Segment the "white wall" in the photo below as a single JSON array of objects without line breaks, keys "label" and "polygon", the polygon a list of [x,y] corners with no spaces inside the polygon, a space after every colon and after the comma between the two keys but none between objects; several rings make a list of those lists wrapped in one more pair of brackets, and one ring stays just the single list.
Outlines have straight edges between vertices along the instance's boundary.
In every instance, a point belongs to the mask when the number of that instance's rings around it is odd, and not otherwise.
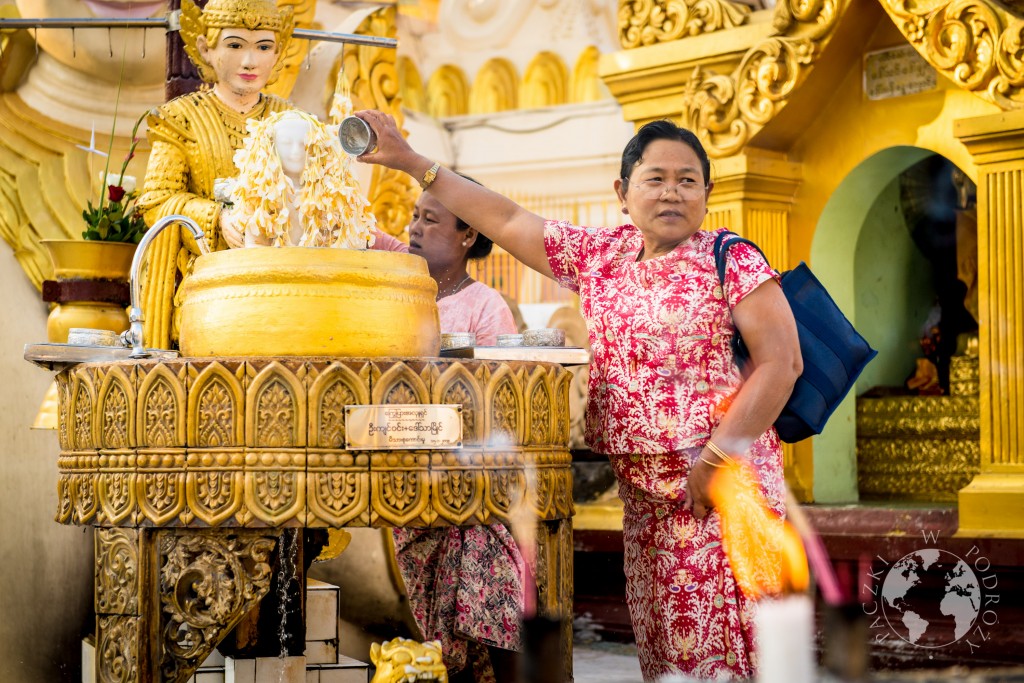
[{"label": "white wall", "polygon": [[4,527],[0,535],[0,680],[4,683],[44,683],[80,680],[80,639],[91,628],[92,580],[92,533],[85,529],[55,523],[58,443],[55,432],[29,430],[53,374],[23,360],[23,346],[28,343],[45,342],[47,310],[6,244],[0,244],[0,376],[4,379],[0,399],[0,518]]}]

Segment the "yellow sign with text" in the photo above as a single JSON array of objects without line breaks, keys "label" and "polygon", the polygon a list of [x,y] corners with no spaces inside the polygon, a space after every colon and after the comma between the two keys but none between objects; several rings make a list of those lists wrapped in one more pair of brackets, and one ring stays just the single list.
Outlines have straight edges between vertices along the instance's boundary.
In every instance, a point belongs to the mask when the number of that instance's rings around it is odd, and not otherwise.
[{"label": "yellow sign with text", "polygon": [[392,405],[349,405],[345,407],[345,417],[346,449],[353,450],[440,449],[457,449],[462,447],[462,406],[445,404],[396,404]]}]

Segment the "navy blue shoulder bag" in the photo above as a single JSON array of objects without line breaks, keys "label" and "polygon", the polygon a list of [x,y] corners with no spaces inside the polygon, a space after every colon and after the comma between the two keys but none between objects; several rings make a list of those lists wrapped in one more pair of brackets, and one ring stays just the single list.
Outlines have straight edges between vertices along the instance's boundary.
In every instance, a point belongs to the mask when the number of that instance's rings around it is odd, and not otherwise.
[{"label": "navy blue shoulder bag", "polygon": [[[852,387],[866,365],[877,353],[855,329],[805,263],[801,262],[796,268],[781,274],[781,285],[796,320],[803,363],[803,372],[797,380],[792,393],[774,426],[783,442],[793,443],[820,433],[827,420]],[[749,244],[764,256],[756,244],[726,230],[715,239],[714,249],[718,278],[724,290],[727,252],[731,246],[741,243]],[[738,329],[731,342],[735,361],[742,371],[750,359]]]}]

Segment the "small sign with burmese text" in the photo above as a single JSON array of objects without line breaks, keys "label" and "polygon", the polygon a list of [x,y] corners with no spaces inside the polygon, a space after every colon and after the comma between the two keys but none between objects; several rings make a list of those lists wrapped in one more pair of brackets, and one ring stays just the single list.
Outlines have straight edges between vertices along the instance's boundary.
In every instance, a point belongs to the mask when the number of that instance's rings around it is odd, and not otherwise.
[{"label": "small sign with burmese text", "polygon": [[462,447],[462,405],[432,404],[395,404],[391,405],[349,405],[345,407],[345,417],[346,449],[353,450],[438,449],[457,449]]}]

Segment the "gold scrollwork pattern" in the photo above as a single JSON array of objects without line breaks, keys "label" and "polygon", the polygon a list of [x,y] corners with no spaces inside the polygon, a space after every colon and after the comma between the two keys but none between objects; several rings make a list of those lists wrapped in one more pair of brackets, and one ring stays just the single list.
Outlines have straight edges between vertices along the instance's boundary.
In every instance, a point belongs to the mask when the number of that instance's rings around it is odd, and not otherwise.
[{"label": "gold scrollwork pattern", "polygon": [[97,530],[95,538],[96,569],[95,586],[95,607],[98,614],[105,615],[133,615],[138,613],[139,607],[138,595],[139,551],[138,530],[102,528]]},{"label": "gold scrollwork pattern", "polygon": [[940,2],[917,3],[906,0],[882,0],[881,4],[908,41],[941,73],[960,87],[976,94],[1005,110],[1024,107],[1024,21],[995,2],[984,0],[947,0]]},{"label": "gold scrollwork pattern", "polygon": [[[57,521],[106,527],[246,527],[443,526],[507,521],[520,505],[528,505],[544,520],[571,514],[571,475],[566,440],[568,371],[552,364],[440,359],[254,359],[139,361],[74,366],[61,377],[61,413],[69,439],[58,459]],[[343,419],[347,406],[372,404],[461,404],[465,440],[458,451],[347,451]],[[116,439],[99,427],[106,414],[115,415]],[[75,434],[71,423],[80,413],[88,427]]]},{"label": "gold scrollwork pattern", "polygon": [[161,681],[185,681],[228,631],[268,592],[271,578],[270,554],[277,543],[277,535],[244,533],[225,535],[198,534],[191,532],[162,531],[157,541],[160,567],[158,592],[161,605],[159,632],[162,646],[159,667]]},{"label": "gold scrollwork pattern", "polygon": [[727,0],[620,0],[618,16],[619,39],[622,47],[628,49],[673,41],[686,37],[736,27],[747,22],[751,10],[749,6]]},{"label": "gold scrollwork pattern", "polygon": [[785,106],[790,96],[805,79],[833,34],[840,18],[849,5],[849,0],[780,0],[776,5],[772,23],[776,34],[755,45],[745,54],[737,68],[730,74],[718,74],[698,66],[686,86],[682,112],[683,124],[701,137],[711,157],[724,157],[735,153]]},{"label": "gold scrollwork pattern", "polygon": [[140,618],[133,616],[118,616],[101,616],[97,618],[96,676],[99,683],[133,683],[140,680],[138,649]]}]

